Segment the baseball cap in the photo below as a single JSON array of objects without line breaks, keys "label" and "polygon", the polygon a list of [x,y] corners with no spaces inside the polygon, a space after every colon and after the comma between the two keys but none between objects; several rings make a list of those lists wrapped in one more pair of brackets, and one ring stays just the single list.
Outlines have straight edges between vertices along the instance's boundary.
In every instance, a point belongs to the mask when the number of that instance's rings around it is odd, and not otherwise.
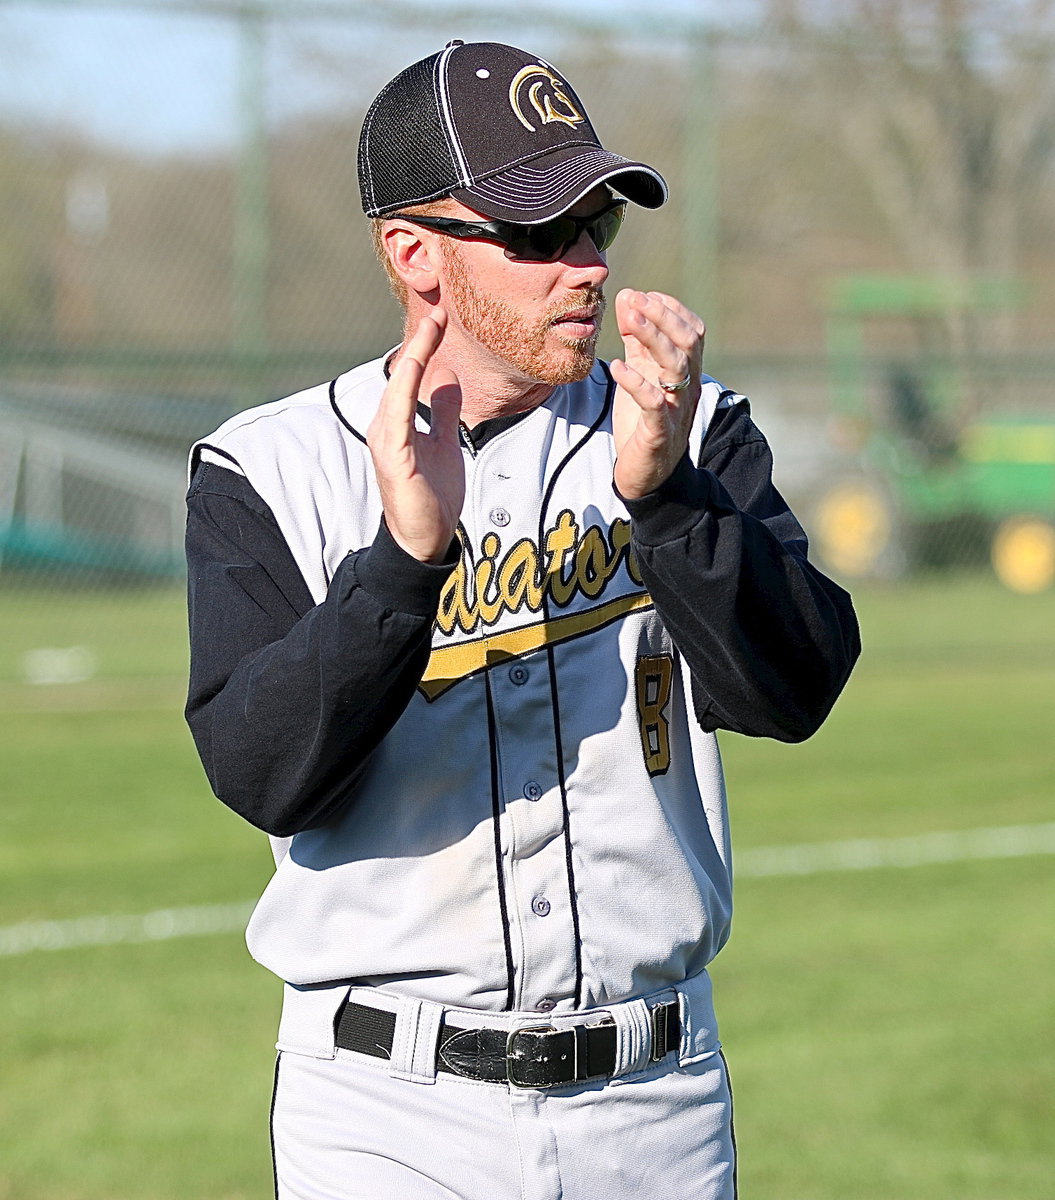
[{"label": "baseball cap", "polygon": [[490,218],[529,224],[541,222],[563,213],[597,184],[607,184],[631,201],[646,208],[658,208],[667,199],[667,184],[656,169],[604,150],[580,100],[561,74],[545,60],[508,45],[491,42],[466,43],[454,40],[442,50],[407,67],[383,88],[367,112],[359,142],[358,172],[364,213],[376,218],[409,206],[450,196]]}]

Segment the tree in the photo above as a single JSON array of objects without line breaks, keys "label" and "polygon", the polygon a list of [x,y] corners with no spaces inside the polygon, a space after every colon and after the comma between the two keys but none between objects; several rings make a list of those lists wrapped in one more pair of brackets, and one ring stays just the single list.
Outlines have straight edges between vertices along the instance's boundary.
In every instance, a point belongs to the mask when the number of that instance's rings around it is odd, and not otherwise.
[{"label": "tree", "polygon": [[[769,21],[801,50],[789,59],[778,86],[791,89],[799,119],[823,137],[833,138],[843,153],[854,162],[889,230],[911,268],[954,283],[1015,277],[1023,268],[1024,211],[1049,171],[1055,138],[1055,73],[1052,69],[1055,4],[1050,0],[840,0],[839,4],[770,0]],[[968,305],[950,305],[942,317],[947,351],[962,357],[978,349],[1009,350],[1014,316],[1006,310],[984,319]]]}]

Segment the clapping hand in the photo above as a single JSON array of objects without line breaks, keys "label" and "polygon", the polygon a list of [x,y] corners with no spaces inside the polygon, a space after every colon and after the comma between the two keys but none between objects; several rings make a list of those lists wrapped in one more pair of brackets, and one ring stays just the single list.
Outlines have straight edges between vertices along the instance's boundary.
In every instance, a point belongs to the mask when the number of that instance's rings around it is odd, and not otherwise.
[{"label": "clapping hand", "polygon": [[[410,555],[422,562],[440,562],[446,556],[460,517],[465,491],[464,465],[458,434],[462,392],[456,375],[445,367],[432,371],[427,399],[422,393],[422,385],[430,362],[441,342],[446,324],[446,311],[436,307],[430,316],[424,317],[400,355],[366,436],[379,486],[386,524],[394,540]],[[426,433],[416,428],[417,405],[423,399],[431,406],[431,426]]]},{"label": "clapping hand", "polygon": [[615,487],[624,498],[639,498],[658,488],[670,475],[685,452],[699,396],[705,329],[702,320],[677,300],[663,293],[625,289],[617,295],[615,305],[617,325],[624,342],[625,359],[612,361],[611,370],[617,385],[613,421],[617,458],[614,474]]}]

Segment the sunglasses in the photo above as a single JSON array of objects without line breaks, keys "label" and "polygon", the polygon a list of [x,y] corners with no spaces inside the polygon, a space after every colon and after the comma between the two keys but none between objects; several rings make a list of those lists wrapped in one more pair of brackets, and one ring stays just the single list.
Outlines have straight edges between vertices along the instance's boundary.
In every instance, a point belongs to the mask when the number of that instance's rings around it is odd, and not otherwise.
[{"label": "sunglasses", "polygon": [[475,222],[443,217],[419,216],[393,212],[387,219],[399,219],[461,239],[480,239],[497,242],[503,246],[506,258],[515,260],[549,263],[556,262],[574,246],[585,231],[599,252],[603,252],[612,244],[621,226],[627,201],[620,199],[612,202],[598,212],[582,217],[563,215],[538,224],[521,224],[498,220]]}]

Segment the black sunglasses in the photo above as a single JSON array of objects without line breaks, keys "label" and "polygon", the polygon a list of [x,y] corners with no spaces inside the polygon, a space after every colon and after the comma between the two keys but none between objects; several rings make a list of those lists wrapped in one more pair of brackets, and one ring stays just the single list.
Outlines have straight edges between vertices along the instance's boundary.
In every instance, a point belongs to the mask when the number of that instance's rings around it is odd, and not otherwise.
[{"label": "black sunglasses", "polygon": [[585,231],[599,252],[606,250],[614,241],[622,222],[627,201],[620,198],[599,211],[583,217],[562,215],[538,224],[521,224],[498,220],[475,222],[453,218],[422,216],[399,213],[390,214],[386,219],[401,219],[461,239],[481,239],[501,243],[508,259],[551,263],[557,261],[576,244]]}]

